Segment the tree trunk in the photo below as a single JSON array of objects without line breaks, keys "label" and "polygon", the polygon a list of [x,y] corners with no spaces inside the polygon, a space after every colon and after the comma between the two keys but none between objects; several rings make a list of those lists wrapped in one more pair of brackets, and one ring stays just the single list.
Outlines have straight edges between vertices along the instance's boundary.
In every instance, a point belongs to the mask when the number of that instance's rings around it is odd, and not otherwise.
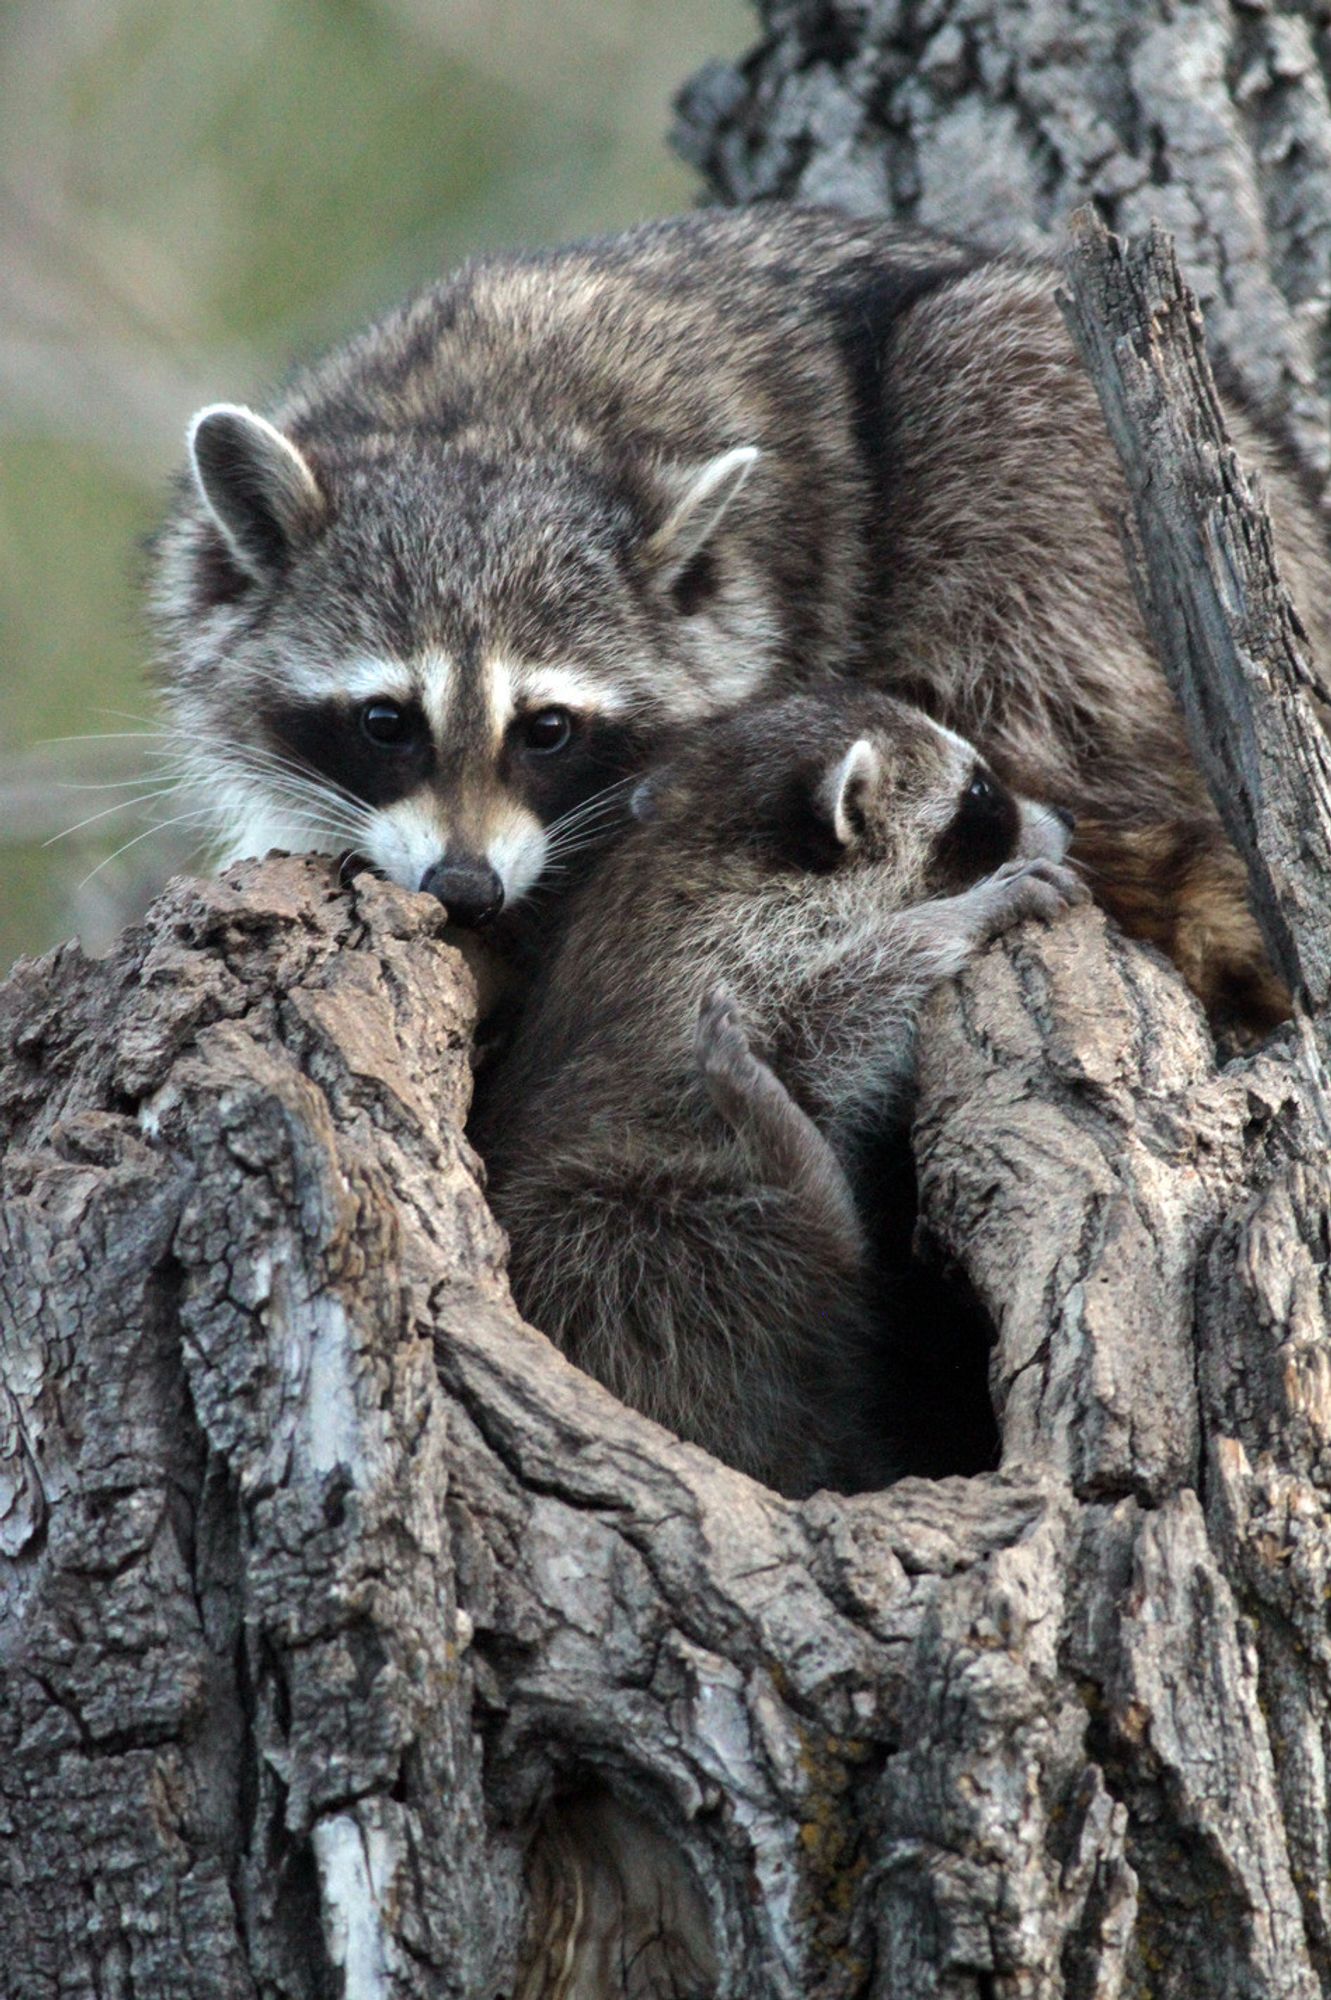
[{"label": "tree trunk", "polygon": [[[431,902],[314,860],[278,860],[172,888],[108,961],[63,949],[0,993],[0,1129],[8,1135],[0,1245],[0,1992],[7,1996],[423,1996],[770,2000],[1316,1996],[1331,1992],[1331,1548],[1324,1493],[1331,1476],[1331,1114],[1321,1012],[1224,1068],[1178,975],[1089,910],[1002,941],[932,1005],[915,1134],[924,1244],[963,1270],[993,1319],[1002,1470],[853,1498],[785,1502],[615,1403],[516,1317],[464,1121],[475,989]],[[1137,220],[1157,202],[1203,275],[1213,261],[1230,357],[1282,412],[1309,469],[1326,469],[1325,251],[1331,236],[1331,124],[1305,15],[1192,9],[1125,25],[1065,0],[1040,12],[962,3],[949,13],[782,5],[744,73],[714,72],[687,96],[689,141],[723,194],[850,192],[938,223],[954,179],[953,229],[1036,231],[1087,192]],[[1273,574],[1259,514],[1223,442],[1188,306],[1161,242],[1127,260],[1083,223],[1071,263],[1072,314],[1129,472],[1146,607],[1250,866],[1271,948],[1317,1009],[1327,999],[1331,762],[1310,701],[1319,684]]]}]

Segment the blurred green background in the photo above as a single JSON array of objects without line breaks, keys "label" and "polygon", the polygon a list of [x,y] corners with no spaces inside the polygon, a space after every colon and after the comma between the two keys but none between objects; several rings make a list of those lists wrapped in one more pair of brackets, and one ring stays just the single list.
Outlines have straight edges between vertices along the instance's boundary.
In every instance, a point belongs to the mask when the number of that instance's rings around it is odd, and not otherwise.
[{"label": "blurred green background", "polygon": [[0,878],[0,969],[75,932],[96,951],[192,853],[184,829],[149,831],[155,808],[119,805],[137,790],[88,789],[150,769],[148,650],[138,599],[137,545],[158,516],[191,410],[209,399],[258,400],[293,360],[315,352],[475,249],[556,240],[692,205],[697,183],[664,147],[673,91],[710,55],[734,55],[753,37],[744,0],[234,0],[218,9],[175,0],[5,0],[0,9]]}]

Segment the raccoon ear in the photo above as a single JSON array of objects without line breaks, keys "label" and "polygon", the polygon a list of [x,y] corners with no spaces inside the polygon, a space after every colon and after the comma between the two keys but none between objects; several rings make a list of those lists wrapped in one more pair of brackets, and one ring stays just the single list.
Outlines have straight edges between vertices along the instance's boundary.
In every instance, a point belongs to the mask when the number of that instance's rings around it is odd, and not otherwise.
[{"label": "raccoon ear", "polygon": [[732,448],[685,475],[667,517],[649,538],[646,551],[666,582],[674,581],[711,540],[726,512],[742,490],[761,454],[755,445]]},{"label": "raccoon ear", "polygon": [[236,562],[249,576],[265,581],[282,564],[293,544],[307,536],[323,517],[325,500],[303,455],[274,425],[247,408],[222,403],[205,407],[193,418],[188,436],[191,467],[200,494],[221,531]]},{"label": "raccoon ear", "polygon": [[881,767],[877,752],[869,740],[861,737],[825,773],[815,792],[815,805],[820,818],[827,824],[837,842],[844,847],[851,845],[861,832],[861,819],[864,801],[879,780]]},{"label": "raccoon ear", "polygon": [[658,786],[662,775],[659,771],[639,780],[628,795],[628,810],[631,818],[637,822],[645,822],[655,817],[658,810]]}]

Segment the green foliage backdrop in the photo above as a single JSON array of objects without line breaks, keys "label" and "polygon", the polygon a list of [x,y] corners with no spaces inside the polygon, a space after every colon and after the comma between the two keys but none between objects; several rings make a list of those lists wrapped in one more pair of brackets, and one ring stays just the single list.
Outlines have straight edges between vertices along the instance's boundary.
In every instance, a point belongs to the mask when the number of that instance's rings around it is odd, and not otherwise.
[{"label": "green foliage backdrop", "polygon": [[[191,852],[184,828],[152,833],[105,861],[172,808],[120,806],[135,790],[80,790],[151,770],[151,740],[107,734],[152,726],[134,549],[156,518],[191,409],[212,398],[258,399],[294,359],[315,351],[474,249],[557,239],[690,205],[696,186],[663,145],[672,91],[707,55],[735,53],[750,32],[742,0],[259,0],[208,9],[180,0],[9,0],[0,13],[0,847],[0,967],[75,930],[96,949]],[[103,811],[83,832],[51,837]]]}]

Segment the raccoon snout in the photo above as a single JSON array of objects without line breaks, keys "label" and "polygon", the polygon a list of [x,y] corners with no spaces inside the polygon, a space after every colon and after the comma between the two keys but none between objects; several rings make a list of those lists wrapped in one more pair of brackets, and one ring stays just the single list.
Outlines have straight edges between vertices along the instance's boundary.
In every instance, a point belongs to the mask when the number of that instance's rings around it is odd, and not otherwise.
[{"label": "raccoon snout", "polygon": [[479,929],[492,920],[502,909],[505,897],[503,884],[497,872],[488,862],[472,857],[461,856],[436,863],[426,871],[419,885],[422,892],[432,895],[446,905],[451,920],[464,926]]},{"label": "raccoon snout", "polygon": [[1027,800],[1021,803],[1019,832],[1012,851],[1014,856],[1029,858],[1040,856],[1061,861],[1067,851],[1076,822],[1073,814],[1060,806]]}]

